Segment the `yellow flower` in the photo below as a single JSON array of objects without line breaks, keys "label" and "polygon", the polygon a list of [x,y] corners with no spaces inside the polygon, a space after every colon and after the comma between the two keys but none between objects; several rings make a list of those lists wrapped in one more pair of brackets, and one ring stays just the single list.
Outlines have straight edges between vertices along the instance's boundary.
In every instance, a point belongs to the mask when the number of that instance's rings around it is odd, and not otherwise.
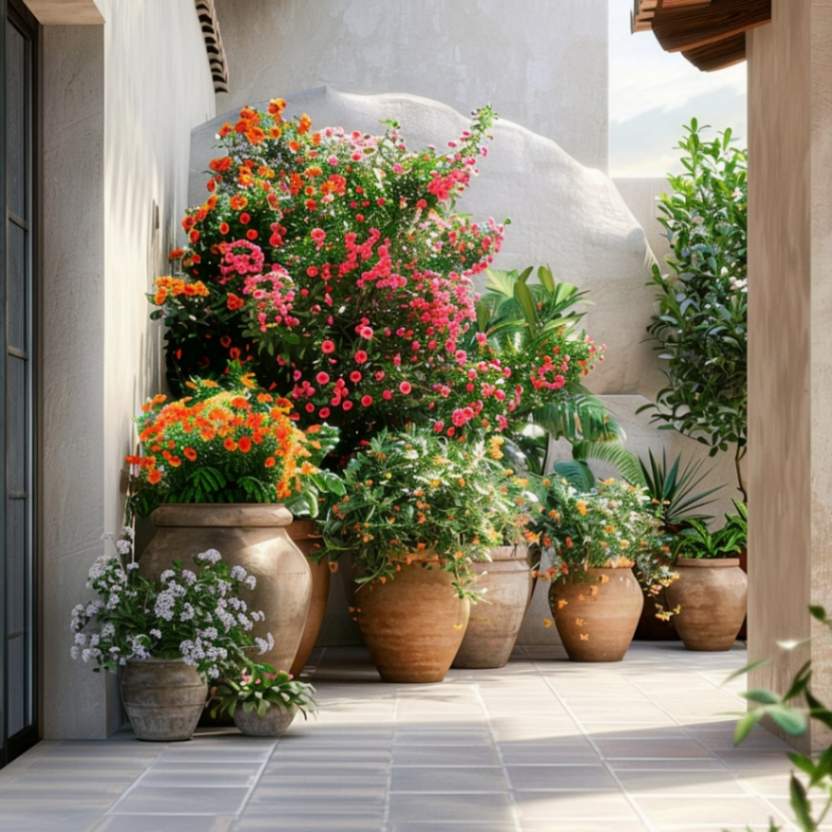
[{"label": "yellow flower", "polygon": [[576,509],[581,516],[586,516],[588,512],[588,508],[587,503],[583,500],[578,500],[576,503]]}]

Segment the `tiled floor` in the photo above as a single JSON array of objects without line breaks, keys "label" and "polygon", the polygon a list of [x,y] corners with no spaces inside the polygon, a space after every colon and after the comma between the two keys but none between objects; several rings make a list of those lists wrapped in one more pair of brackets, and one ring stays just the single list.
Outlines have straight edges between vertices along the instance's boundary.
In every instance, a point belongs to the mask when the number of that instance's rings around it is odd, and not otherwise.
[{"label": "tiled floor", "polygon": [[0,773],[0,829],[6,832],[51,830],[105,832],[211,832],[267,830],[290,832],[611,832],[767,828],[771,816],[788,829],[788,765],[780,742],[761,731],[739,749],[732,748],[733,713],[743,706],[736,693],[741,681],[721,686],[729,672],[744,663],[744,652],[694,655],[673,644],[636,644],[623,664],[587,665],[523,655],[500,671],[452,671],[444,684],[424,686],[382,684],[360,651],[326,650],[315,673],[322,710],[317,721],[296,724],[281,742],[250,739],[218,731],[203,733],[189,743],[161,745],[139,743],[125,735],[107,742],[43,743]]}]

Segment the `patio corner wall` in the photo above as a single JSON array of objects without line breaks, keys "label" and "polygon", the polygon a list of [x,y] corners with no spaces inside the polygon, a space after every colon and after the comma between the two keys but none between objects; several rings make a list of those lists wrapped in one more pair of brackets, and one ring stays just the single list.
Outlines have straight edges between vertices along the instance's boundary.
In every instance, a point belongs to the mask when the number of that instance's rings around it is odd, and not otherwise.
[{"label": "patio corner wall", "polygon": [[[122,724],[115,680],[70,660],[69,609],[83,597],[87,568],[105,549],[101,534],[118,531],[122,523],[121,458],[130,448],[133,434],[131,420],[146,395],[159,389],[162,377],[158,327],[150,325],[144,297],[154,275],[165,272],[167,252],[175,240],[177,224],[185,206],[191,127],[213,115],[214,92],[202,35],[192,0],[149,3],[88,0],[103,21],[97,25],[57,25],[54,16],[43,29],[43,205],[42,297],[41,542],[42,627],[41,644],[42,733],[48,738],[104,737]],[[78,5],[68,4],[67,24],[77,21]],[[46,4],[51,13],[61,6]]]},{"label": "patio corner wall", "polygon": [[[749,659],[779,657],[751,674],[750,686],[783,690],[808,657],[814,662],[813,690],[824,703],[832,701],[832,640],[806,610],[810,602],[832,607],[832,305],[832,200],[829,186],[832,152],[832,0],[772,0],[772,23],[748,33],[749,83],[749,362],[750,534]],[[785,654],[776,647],[779,639],[802,639],[819,636],[807,646]],[[813,734],[811,744],[818,745],[824,738]]]}]

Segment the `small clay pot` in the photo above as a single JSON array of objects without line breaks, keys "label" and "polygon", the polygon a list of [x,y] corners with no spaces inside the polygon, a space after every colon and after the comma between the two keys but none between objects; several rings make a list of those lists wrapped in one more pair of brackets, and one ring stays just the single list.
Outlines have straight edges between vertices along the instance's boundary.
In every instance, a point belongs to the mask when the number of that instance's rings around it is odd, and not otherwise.
[{"label": "small clay pot", "polygon": [[247,711],[242,707],[238,707],[234,713],[234,724],[244,735],[256,737],[280,737],[286,732],[297,714],[297,708],[286,709],[277,707],[270,707],[263,716],[258,715],[256,711]]},{"label": "small clay pot", "polygon": [[532,590],[532,579],[525,546],[502,546],[491,550],[491,562],[475,562],[472,567],[476,575],[475,589],[483,592],[482,601],[472,604],[466,634],[452,665],[458,668],[502,668],[508,661],[515,645]]},{"label": "small clay pot", "polygon": [[569,658],[574,661],[591,662],[613,662],[622,660],[632,641],[644,603],[644,596],[631,568],[591,568],[587,570],[553,582],[549,591],[549,603],[560,636]]},{"label": "small clay pot", "polygon": [[701,651],[727,651],[734,645],[746,614],[748,578],[740,568],[739,558],[701,559],[679,558],[673,569],[680,576],[665,591],[671,607],[680,606],[680,611],[672,620],[687,649]]},{"label": "small clay pot", "polygon": [[299,520],[295,519],[287,529],[290,538],[306,557],[312,576],[311,598],[304,629],[298,650],[290,669],[292,675],[297,676],[302,672],[316,643],[326,611],[330,586],[330,573],[328,561],[315,559],[313,555],[320,547],[321,536],[317,524],[310,520],[305,519]]},{"label": "small clay pot", "polygon": [[210,548],[217,549],[229,565],[240,565],[257,578],[256,588],[244,594],[250,608],[265,612],[265,621],[255,625],[254,634],[258,636],[271,632],[275,640],[274,648],[258,658],[280,670],[288,670],[296,657],[307,618],[312,586],[312,576],[306,559],[287,533],[293,515],[282,505],[257,504],[169,504],[158,508],[150,515],[156,531],[139,560],[141,573],[154,579],[177,560],[192,569],[195,555]]},{"label": "small clay pot", "polygon": [[394,578],[383,583],[378,580],[358,588],[355,594],[359,626],[382,679],[389,682],[428,683],[441,681],[450,667],[463,639],[468,622],[470,607],[469,600],[460,598],[452,585],[452,575],[437,566],[424,561],[415,561],[410,564],[402,564]]},{"label": "small clay pot", "polygon": [[164,742],[190,740],[205,705],[208,692],[208,685],[195,668],[180,660],[147,659],[140,661],[130,661],[123,670],[121,678],[121,690],[122,700],[135,735],[139,740]]}]

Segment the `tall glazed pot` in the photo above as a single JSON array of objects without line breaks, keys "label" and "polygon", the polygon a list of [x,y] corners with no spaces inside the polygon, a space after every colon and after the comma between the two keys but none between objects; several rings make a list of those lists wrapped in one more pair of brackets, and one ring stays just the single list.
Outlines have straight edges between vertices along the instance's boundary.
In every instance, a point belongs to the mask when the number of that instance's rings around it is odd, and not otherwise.
[{"label": "tall glazed pot", "polygon": [[310,604],[299,647],[289,672],[296,676],[303,670],[316,643],[326,611],[330,587],[330,572],[328,562],[314,558],[314,553],[320,548],[321,536],[317,524],[310,519],[293,520],[287,530],[290,537],[306,558],[311,572],[312,583]]},{"label": "tall glazed pot", "polygon": [[471,565],[477,578],[473,587],[483,593],[482,601],[472,604],[467,630],[453,663],[454,668],[502,668],[508,661],[515,645],[532,590],[532,577],[525,546],[502,546],[491,550],[491,562],[476,562]]},{"label": "tall glazed pot", "polygon": [[589,569],[579,574],[553,582],[549,591],[550,608],[564,647],[571,660],[585,662],[613,662],[622,660],[632,641],[644,604],[644,596],[631,568],[602,567]]},{"label": "tall glazed pot", "polygon": [[452,585],[452,575],[427,561],[416,561],[410,564],[402,564],[394,579],[384,582],[378,581],[361,586],[355,593],[359,626],[382,679],[389,682],[429,683],[441,681],[450,667],[464,637],[470,610],[469,600],[460,598]]},{"label": "tall glazed pot", "polygon": [[672,620],[687,649],[701,651],[728,651],[736,640],[746,615],[748,581],[738,558],[698,559],[679,558],[673,569],[680,577],[665,590],[671,606],[680,606],[680,611]]},{"label": "tall glazed pot", "polygon": [[121,678],[121,688],[122,700],[134,733],[138,739],[148,741],[183,741],[191,738],[204,708],[208,691],[207,684],[194,667],[188,665],[182,660],[147,659],[140,661],[130,661],[123,670]]},{"label": "tall glazed pot", "polygon": [[255,625],[255,636],[271,632],[275,641],[273,649],[259,658],[280,670],[288,670],[296,657],[306,623],[312,588],[312,575],[305,557],[287,534],[287,528],[292,521],[292,514],[281,504],[172,504],[159,507],[150,516],[156,531],[139,560],[142,573],[154,579],[177,560],[192,568],[195,555],[208,549],[216,549],[231,566],[240,565],[257,578],[257,584],[246,599],[249,606],[265,612],[265,621]]}]

